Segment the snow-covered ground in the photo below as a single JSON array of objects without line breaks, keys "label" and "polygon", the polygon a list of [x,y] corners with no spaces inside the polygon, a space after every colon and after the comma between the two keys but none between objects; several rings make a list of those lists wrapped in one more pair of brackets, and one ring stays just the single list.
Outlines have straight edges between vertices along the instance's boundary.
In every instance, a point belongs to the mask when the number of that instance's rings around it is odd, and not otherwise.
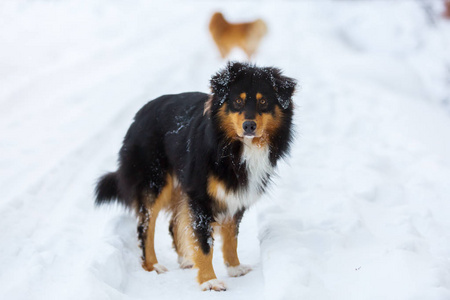
[{"label": "snow-covered ground", "polygon": [[[450,22],[441,20],[438,15],[442,7],[441,1],[344,1],[236,2],[84,0],[80,1],[1,1],[0,10],[0,299],[346,299],[450,299]],[[269,194],[245,215],[241,228],[239,251],[241,260],[255,269],[244,277],[228,278],[221,260],[220,240],[216,240],[215,265],[217,276],[228,283],[228,289],[225,293],[201,292],[194,279],[196,270],[179,270],[167,228],[167,216],[157,222],[156,249],[159,259],[171,271],[161,275],[141,269],[135,230],[136,220],[119,207],[94,209],[93,188],[98,175],[116,168],[116,160],[121,141],[136,111],[149,100],[163,94],[190,91],[208,91],[209,76],[224,65],[207,32],[208,19],[216,9],[235,21],[263,17],[270,31],[254,61],[260,65],[272,65],[282,68],[286,75],[298,78],[301,87],[296,95],[296,138],[291,157],[279,166],[279,175]],[[244,54],[236,50],[231,58],[243,60]]]}]

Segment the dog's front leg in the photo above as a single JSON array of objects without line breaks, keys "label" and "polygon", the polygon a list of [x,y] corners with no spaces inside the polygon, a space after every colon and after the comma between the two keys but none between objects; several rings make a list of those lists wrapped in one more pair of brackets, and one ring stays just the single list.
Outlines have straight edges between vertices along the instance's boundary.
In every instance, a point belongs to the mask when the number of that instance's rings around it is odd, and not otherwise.
[{"label": "dog's front leg", "polygon": [[250,266],[241,264],[238,257],[237,250],[239,227],[240,222],[242,218],[244,211],[242,210],[236,214],[233,218],[226,219],[221,226],[221,234],[223,243],[223,247],[222,249],[224,262],[227,268],[228,276],[235,277],[242,276],[246,274],[252,270]]},{"label": "dog's front leg", "polygon": [[224,283],[218,280],[214,271],[212,263],[213,255],[213,240],[212,213],[206,209],[201,207],[198,205],[191,205],[192,211],[192,226],[196,238],[193,243],[193,255],[194,267],[198,268],[198,272],[197,279],[202,290],[208,290],[223,291],[227,289]]}]

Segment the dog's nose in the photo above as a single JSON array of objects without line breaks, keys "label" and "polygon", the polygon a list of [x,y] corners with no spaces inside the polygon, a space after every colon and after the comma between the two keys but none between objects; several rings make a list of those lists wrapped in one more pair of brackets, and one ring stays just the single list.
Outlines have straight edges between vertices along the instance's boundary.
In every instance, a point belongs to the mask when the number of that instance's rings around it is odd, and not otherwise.
[{"label": "dog's nose", "polygon": [[254,134],[257,126],[255,121],[245,121],[243,124],[244,134]]}]

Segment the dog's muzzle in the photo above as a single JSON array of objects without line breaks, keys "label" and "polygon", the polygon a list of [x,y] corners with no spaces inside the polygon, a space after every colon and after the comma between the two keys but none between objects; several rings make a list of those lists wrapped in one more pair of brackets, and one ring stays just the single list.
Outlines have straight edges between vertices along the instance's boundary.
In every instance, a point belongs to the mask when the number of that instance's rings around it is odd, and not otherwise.
[{"label": "dog's muzzle", "polygon": [[243,123],[244,135],[251,136],[253,136],[255,134],[257,125],[256,126],[256,122],[252,121],[246,121]]}]

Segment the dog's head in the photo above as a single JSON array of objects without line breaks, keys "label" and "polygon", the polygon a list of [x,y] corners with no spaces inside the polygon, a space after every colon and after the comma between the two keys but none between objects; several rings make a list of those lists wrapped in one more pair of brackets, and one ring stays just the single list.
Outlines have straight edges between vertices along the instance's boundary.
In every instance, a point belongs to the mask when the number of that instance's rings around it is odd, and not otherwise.
[{"label": "dog's head", "polygon": [[293,106],[291,99],[296,87],[296,80],[283,76],[279,69],[270,67],[261,68],[245,63],[230,62],[225,68],[214,75],[211,79],[212,98],[205,105],[205,112],[211,114],[227,137],[234,139],[238,139],[246,137],[266,138],[276,133],[283,124],[283,120],[288,114],[290,122]]}]

